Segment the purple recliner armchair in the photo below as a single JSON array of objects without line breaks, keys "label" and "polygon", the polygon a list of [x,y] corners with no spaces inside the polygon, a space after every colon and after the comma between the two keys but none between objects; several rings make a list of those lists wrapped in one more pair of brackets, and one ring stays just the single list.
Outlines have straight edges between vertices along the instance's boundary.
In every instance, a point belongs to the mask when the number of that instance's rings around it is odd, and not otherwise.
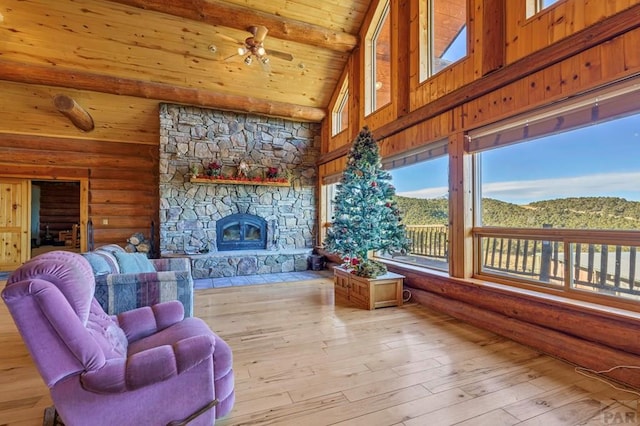
[{"label": "purple recliner armchair", "polygon": [[185,318],[182,304],[175,300],[120,313],[117,317],[107,315],[94,297],[95,282],[91,266],[81,255],[69,252],[53,251],[36,257],[26,263],[11,275],[2,296],[50,393],[59,415],[67,426],[82,425],[178,425],[213,425],[216,419],[227,414],[234,404],[234,384],[231,349],[223,340],[213,333],[205,322],[198,318]]}]

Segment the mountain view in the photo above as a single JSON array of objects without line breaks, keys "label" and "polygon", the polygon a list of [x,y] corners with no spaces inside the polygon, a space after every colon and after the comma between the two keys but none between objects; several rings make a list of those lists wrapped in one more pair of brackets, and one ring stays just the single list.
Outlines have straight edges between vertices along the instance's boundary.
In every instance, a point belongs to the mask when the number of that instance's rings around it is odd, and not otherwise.
[{"label": "mountain view", "polygon": [[[519,205],[488,198],[483,200],[483,226],[523,227],[530,228],[542,227],[545,223],[557,228],[592,229],[615,229],[640,230],[640,202],[613,197],[583,197],[579,198],[566,198],[533,202],[527,205]],[[448,221],[448,202],[447,198],[425,199],[396,196],[399,208],[403,214],[403,224],[408,225],[446,225]]]}]

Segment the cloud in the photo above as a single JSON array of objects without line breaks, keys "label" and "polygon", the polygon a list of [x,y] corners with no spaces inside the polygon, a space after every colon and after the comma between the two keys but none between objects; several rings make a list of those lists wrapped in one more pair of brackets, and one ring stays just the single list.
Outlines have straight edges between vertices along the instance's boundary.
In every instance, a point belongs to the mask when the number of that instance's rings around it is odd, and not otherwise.
[{"label": "cloud", "polygon": [[[571,177],[498,182],[483,184],[483,197],[490,198],[521,204],[535,201],[571,197],[602,196],[613,196],[622,197],[632,200],[640,200],[640,172],[632,172],[628,173],[616,173],[596,174]],[[435,187],[403,192],[397,195],[416,198],[436,198],[448,194],[448,187]]]},{"label": "cloud", "polygon": [[444,186],[443,187],[423,188],[418,190],[399,192],[397,192],[397,195],[405,197],[414,198],[424,198],[426,199],[448,197],[448,188]]},{"label": "cloud", "polygon": [[600,196],[623,196],[640,199],[640,171],[630,173],[619,173],[597,174],[560,178],[540,179],[491,183],[483,185],[483,197],[492,198],[513,202],[527,202],[560,198],[573,197]]},{"label": "cloud", "polygon": [[433,188],[426,188],[418,189],[411,191],[397,192],[397,194],[403,197],[416,198],[438,198],[447,197],[449,193],[449,189],[445,186],[438,186]]}]

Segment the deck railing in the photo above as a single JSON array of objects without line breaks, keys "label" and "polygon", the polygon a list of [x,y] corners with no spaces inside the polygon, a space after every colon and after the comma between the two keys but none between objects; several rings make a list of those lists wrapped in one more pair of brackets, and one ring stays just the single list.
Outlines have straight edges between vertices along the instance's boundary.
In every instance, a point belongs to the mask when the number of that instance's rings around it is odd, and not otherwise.
[{"label": "deck railing", "polygon": [[410,245],[409,254],[437,258],[446,258],[448,255],[448,226],[444,225],[406,225],[407,236],[410,241]]},{"label": "deck railing", "polygon": [[551,285],[562,286],[566,285],[567,272],[571,274],[569,285],[573,288],[611,294],[636,297],[640,296],[640,278],[638,274],[640,264],[636,246],[584,243],[568,243],[571,256],[570,271],[566,264],[564,243],[559,241],[549,241],[530,239],[499,237],[484,237],[482,241],[481,269],[485,272],[493,272],[540,282]]},{"label": "deck railing", "polygon": [[[640,258],[637,254],[638,246],[630,245],[616,245],[601,243],[585,243],[569,242],[570,238],[565,237],[555,240],[549,239],[482,235],[481,239],[480,270],[485,273],[494,273],[560,287],[568,285],[572,288],[633,297],[640,297]],[[407,225],[406,229],[410,244],[409,255],[437,259],[448,259],[448,227],[444,225]],[[566,267],[565,250],[571,254],[571,265]],[[567,272],[571,274],[570,280],[565,279]]]}]

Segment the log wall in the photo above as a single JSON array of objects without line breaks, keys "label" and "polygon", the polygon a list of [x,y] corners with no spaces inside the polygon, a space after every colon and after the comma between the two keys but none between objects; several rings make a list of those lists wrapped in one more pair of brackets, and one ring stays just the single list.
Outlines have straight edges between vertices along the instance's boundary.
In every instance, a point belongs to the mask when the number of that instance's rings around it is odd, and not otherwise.
[{"label": "log wall", "polygon": [[156,145],[91,140],[87,139],[75,139],[20,135],[4,133],[0,135],[0,148],[2,155],[0,162],[0,175],[39,180],[77,179],[89,177],[88,217],[93,223],[95,246],[112,243],[124,245],[128,237],[135,232],[143,232],[148,238],[152,221],[158,224],[158,149]]},{"label": "log wall", "polygon": [[[515,293],[507,287],[497,285],[489,286],[485,284],[433,275],[428,276],[404,267],[392,266],[388,270],[405,275],[413,301],[473,324],[583,367],[602,372],[615,366],[640,366],[640,348],[637,337],[637,331],[640,320],[637,315],[627,315],[578,304],[567,305],[556,298],[523,292]],[[621,383],[640,388],[640,373],[635,368],[617,368],[604,375]]]},{"label": "log wall", "polygon": [[[86,234],[88,220],[93,224],[93,241],[96,246],[111,243],[124,245],[128,237],[135,232],[143,232],[149,239],[152,221],[158,228],[158,176],[159,110],[157,101],[126,96],[120,96],[83,90],[75,90],[0,81],[0,103],[3,113],[0,117],[0,174],[37,180],[88,179],[88,192],[83,199],[87,201],[87,218],[83,218],[83,234]],[[54,97],[58,94],[69,96],[90,114],[95,124],[94,130],[87,132],[80,130],[64,115],[55,108]]]}]

